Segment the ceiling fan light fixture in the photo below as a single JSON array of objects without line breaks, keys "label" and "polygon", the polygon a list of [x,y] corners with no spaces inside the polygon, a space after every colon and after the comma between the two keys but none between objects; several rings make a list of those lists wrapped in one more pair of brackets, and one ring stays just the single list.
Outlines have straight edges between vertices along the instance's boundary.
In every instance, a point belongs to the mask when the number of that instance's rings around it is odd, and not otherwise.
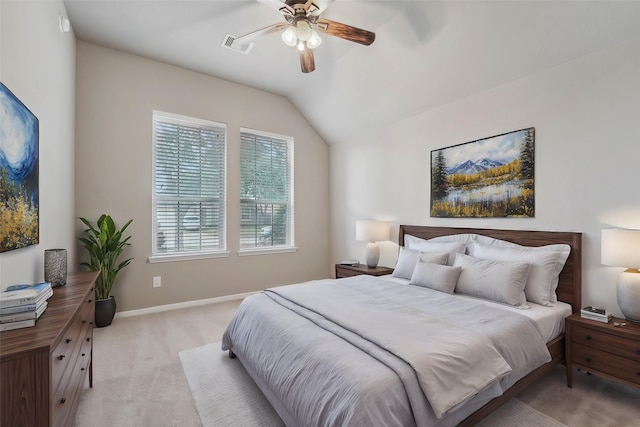
[{"label": "ceiling fan light fixture", "polygon": [[304,45],[307,43],[303,42],[305,41],[299,40],[297,44],[297,50],[301,52],[304,51],[306,46]]},{"label": "ceiling fan light fixture", "polygon": [[316,31],[312,29],[312,34],[308,41],[307,42],[307,47],[310,49],[314,49],[319,46],[322,42],[321,38]]},{"label": "ceiling fan light fixture", "polygon": [[299,20],[296,25],[296,34],[298,39],[303,41],[307,41],[311,38],[312,34],[312,30],[309,24],[306,20]]},{"label": "ceiling fan light fixture", "polygon": [[297,37],[296,30],[293,26],[289,26],[284,32],[283,30],[281,37],[284,43],[291,47],[292,47],[296,46],[297,42]]}]

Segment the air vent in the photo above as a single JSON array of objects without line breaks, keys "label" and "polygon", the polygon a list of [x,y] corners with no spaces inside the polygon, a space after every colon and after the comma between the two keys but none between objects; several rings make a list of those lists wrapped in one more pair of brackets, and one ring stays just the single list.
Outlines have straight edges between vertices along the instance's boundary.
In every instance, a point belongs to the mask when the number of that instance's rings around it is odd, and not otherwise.
[{"label": "air vent", "polygon": [[248,54],[252,47],[253,47],[254,43],[244,44],[234,43],[236,39],[234,36],[227,34],[224,39],[222,43],[222,47],[232,50],[239,53]]}]

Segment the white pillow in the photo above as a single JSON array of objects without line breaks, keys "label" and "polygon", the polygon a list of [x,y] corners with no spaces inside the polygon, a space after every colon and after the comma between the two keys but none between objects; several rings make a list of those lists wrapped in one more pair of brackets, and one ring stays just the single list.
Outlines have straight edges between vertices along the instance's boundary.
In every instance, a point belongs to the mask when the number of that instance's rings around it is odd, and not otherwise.
[{"label": "white pillow", "polygon": [[443,242],[423,239],[408,235],[404,236],[405,247],[423,252],[436,252],[440,253],[445,252],[449,253],[447,264],[452,266],[456,253],[465,253],[466,248],[465,241],[457,241]]},{"label": "white pillow", "polygon": [[529,269],[529,263],[520,263],[502,262],[478,259],[464,254],[457,254],[453,265],[462,267],[455,290],[457,292],[471,295],[523,308],[527,307],[524,291]]},{"label": "white pillow", "polygon": [[517,262],[528,262],[532,264],[525,292],[528,300],[543,305],[551,305],[557,302],[556,290],[559,282],[559,276],[568,258],[571,248],[566,244],[558,244],[535,247],[522,246],[509,242],[484,236],[478,236],[477,241],[469,247],[470,254],[478,258]]},{"label": "white pillow", "polygon": [[422,259],[425,261],[439,264],[443,264],[447,263],[448,253],[422,253],[416,250],[405,248],[407,247],[400,247],[399,257],[392,275],[394,277],[402,278],[410,280],[413,274],[414,269],[419,260]]},{"label": "white pillow", "polygon": [[461,267],[456,267],[431,263],[432,262],[419,261],[416,265],[410,281],[410,285],[416,285],[451,294],[453,293],[461,271]]}]

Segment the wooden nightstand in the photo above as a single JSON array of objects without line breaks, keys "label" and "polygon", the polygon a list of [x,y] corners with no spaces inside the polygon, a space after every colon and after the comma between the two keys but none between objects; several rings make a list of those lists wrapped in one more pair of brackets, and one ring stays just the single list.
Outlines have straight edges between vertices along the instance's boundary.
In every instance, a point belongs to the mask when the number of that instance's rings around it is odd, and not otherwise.
[{"label": "wooden nightstand", "polygon": [[[568,387],[572,387],[572,376],[574,367],[634,387],[640,387],[640,325],[635,325],[622,319],[614,318],[607,324],[600,322],[581,318],[579,313],[566,318],[565,325],[566,334],[565,338],[566,352],[567,381]],[[626,326],[614,327],[614,322],[620,323],[625,322]]]},{"label": "wooden nightstand", "polygon": [[335,267],[336,278],[341,278],[354,276],[361,275],[367,275],[378,276],[387,275],[392,273],[394,269],[389,267],[385,267],[379,266],[373,268],[369,268],[368,266],[361,264],[357,266],[353,266],[338,264],[336,264]]}]

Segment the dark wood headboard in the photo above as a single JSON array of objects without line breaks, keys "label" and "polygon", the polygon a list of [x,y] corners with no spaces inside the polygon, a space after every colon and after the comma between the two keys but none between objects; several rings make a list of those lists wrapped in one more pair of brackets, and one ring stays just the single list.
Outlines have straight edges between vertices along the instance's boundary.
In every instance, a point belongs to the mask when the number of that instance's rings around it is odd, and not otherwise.
[{"label": "dark wood headboard", "polygon": [[524,246],[541,246],[555,244],[568,244],[572,249],[559,278],[559,283],[556,292],[558,300],[571,304],[574,314],[581,310],[581,281],[582,233],[570,232],[534,231],[512,230],[465,228],[447,227],[400,225],[398,244],[404,247],[404,235],[408,234],[423,239],[428,239],[448,235],[470,233],[483,235],[494,238],[504,240]]}]

